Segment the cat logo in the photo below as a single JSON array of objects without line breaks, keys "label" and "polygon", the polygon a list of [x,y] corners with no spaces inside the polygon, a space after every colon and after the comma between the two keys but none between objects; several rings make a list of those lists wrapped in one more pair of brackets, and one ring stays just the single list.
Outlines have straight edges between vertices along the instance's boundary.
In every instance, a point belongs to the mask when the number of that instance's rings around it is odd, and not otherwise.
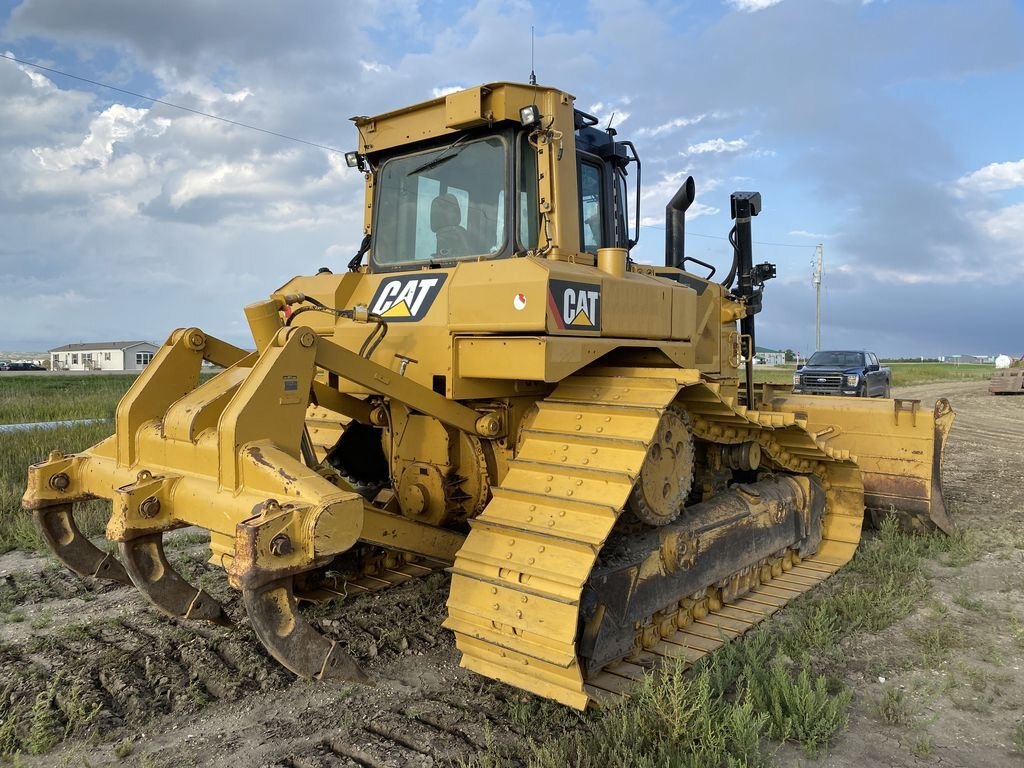
[{"label": "cat logo", "polygon": [[601,327],[601,298],[600,285],[556,280],[551,280],[549,290],[549,309],[558,329],[563,330],[577,330],[599,331]]},{"label": "cat logo", "polygon": [[406,322],[420,320],[426,315],[446,278],[447,273],[435,273],[427,276],[421,274],[394,278],[382,282],[370,303],[370,312],[380,316],[388,322]]}]

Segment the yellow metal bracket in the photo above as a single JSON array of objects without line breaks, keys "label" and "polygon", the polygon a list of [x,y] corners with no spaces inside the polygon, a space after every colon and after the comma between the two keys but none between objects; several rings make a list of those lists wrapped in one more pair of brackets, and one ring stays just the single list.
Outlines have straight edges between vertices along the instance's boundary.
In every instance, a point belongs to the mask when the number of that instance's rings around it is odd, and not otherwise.
[{"label": "yellow metal bracket", "polygon": [[331,341],[320,338],[316,346],[316,365],[371,390],[391,398],[406,405],[411,409],[434,417],[448,425],[465,432],[489,438],[501,437],[505,432],[506,426],[501,412],[494,411],[482,413],[447,398],[385,367],[363,357]]},{"label": "yellow metal bracket", "polygon": [[114,492],[113,509],[106,531],[107,539],[114,541],[128,541],[143,535],[161,532],[180,527],[186,524],[177,521],[169,514],[174,486],[180,477],[155,476],[146,469],[138,473],[136,482],[120,487]]}]

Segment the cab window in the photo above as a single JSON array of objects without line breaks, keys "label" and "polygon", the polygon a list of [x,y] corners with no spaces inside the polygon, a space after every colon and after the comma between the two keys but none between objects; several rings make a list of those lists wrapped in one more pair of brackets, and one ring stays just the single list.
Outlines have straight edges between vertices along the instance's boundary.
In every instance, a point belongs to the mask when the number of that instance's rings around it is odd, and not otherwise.
[{"label": "cab window", "polygon": [[375,215],[373,261],[383,266],[491,256],[505,252],[508,228],[506,224],[506,171],[509,152],[502,136],[489,136],[475,140],[461,140],[433,150],[390,158],[383,163],[377,175],[377,201]]},{"label": "cab window", "polygon": [[603,246],[604,218],[602,167],[598,164],[583,160],[580,164],[580,174],[579,181],[581,205],[581,246],[584,251],[594,253]]}]

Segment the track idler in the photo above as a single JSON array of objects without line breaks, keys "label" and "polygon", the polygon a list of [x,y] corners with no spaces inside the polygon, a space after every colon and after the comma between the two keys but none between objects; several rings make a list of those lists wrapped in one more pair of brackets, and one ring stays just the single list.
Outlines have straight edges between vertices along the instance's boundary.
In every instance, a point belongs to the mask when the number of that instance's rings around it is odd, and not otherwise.
[{"label": "track idler", "polygon": [[277,661],[297,675],[308,679],[327,680],[342,680],[365,683],[370,680],[350,656],[342,650],[336,641],[331,640],[315,629],[300,615],[293,585],[294,577],[288,576],[254,588],[243,588],[243,601],[255,633],[266,648]]},{"label": "track idler", "polygon": [[33,509],[32,514],[35,525],[40,535],[57,558],[72,571],[84,578],[92,577],[111,581],[131,586],[132,581],[122,565],[114,556],[99,549],[81,532],[74,518],[73,503],[65,503]]},{"label": "track idler", "polygon": [[119,552],[130,580],[150,602],[164,613],[174,618],[204,620],[223,626],[231,626],[232,622],[220,604],[203,590],[197,589],[176,572],[167,560],[164,552],[161,533],[157,532],[119,543]]}]

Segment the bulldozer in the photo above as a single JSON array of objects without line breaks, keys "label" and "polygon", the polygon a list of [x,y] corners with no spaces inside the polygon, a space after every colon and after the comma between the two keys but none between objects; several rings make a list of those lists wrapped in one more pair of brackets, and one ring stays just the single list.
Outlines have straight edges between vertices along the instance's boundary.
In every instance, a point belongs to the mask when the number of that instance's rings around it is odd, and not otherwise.
[{"label": "bulldozer", "polygon": [[[443,568],[451,572],[445,627],[453,633],[464,668],[577,709],[624,692],[667,657],[696,661],[826,579],[854,557],[864,522],[895,514],[912,529],[955,531],[942,500],[941,461],[953,414],[948,402],[793,396],[752,381],[755,322],[774,265],[753,263],[752,220],[762,212],[760,193],[732,194],[731,266],[719,280],[714,266],[685,254],[685,213],[697,194],[691,176],[666,204],[664,265],[638,263],[631,256],[640,233],[641,161],[634,144],[574,105],[574,96],[555,88],[500,81],[382,114],[352,118],[360,140],[345,161],[365,177],[364,238],[348,269],[299,276],[245,309],[255,351],[239,348],[195,327],[175,329],[117,406],[114,435],[77,454],[55,452],[30,468],[23,503],[54,554],[77,574],[135,585],[158,610],[179,619],[227,623],[224,606],[177,574],[164,554],[163,535],[190,525],[209,532],[210,563],[226,572],[260,641],[281,664],[303,678],[368,680],[351,655],[307,618],[305,603],[387,587]],[[116,543],[116,555],[94,545],[75,524],[75,506],[94,498],[112,502],[105,538]],[[213,377],[201,376],[204,361],[221,368]]]},{"label": "bulldozer", "polygon": [[1024,394],[1024,354],[1019,358],[1012,360],[1007,368],[995,370],[990,380],[989,389],[990,394]]}]

